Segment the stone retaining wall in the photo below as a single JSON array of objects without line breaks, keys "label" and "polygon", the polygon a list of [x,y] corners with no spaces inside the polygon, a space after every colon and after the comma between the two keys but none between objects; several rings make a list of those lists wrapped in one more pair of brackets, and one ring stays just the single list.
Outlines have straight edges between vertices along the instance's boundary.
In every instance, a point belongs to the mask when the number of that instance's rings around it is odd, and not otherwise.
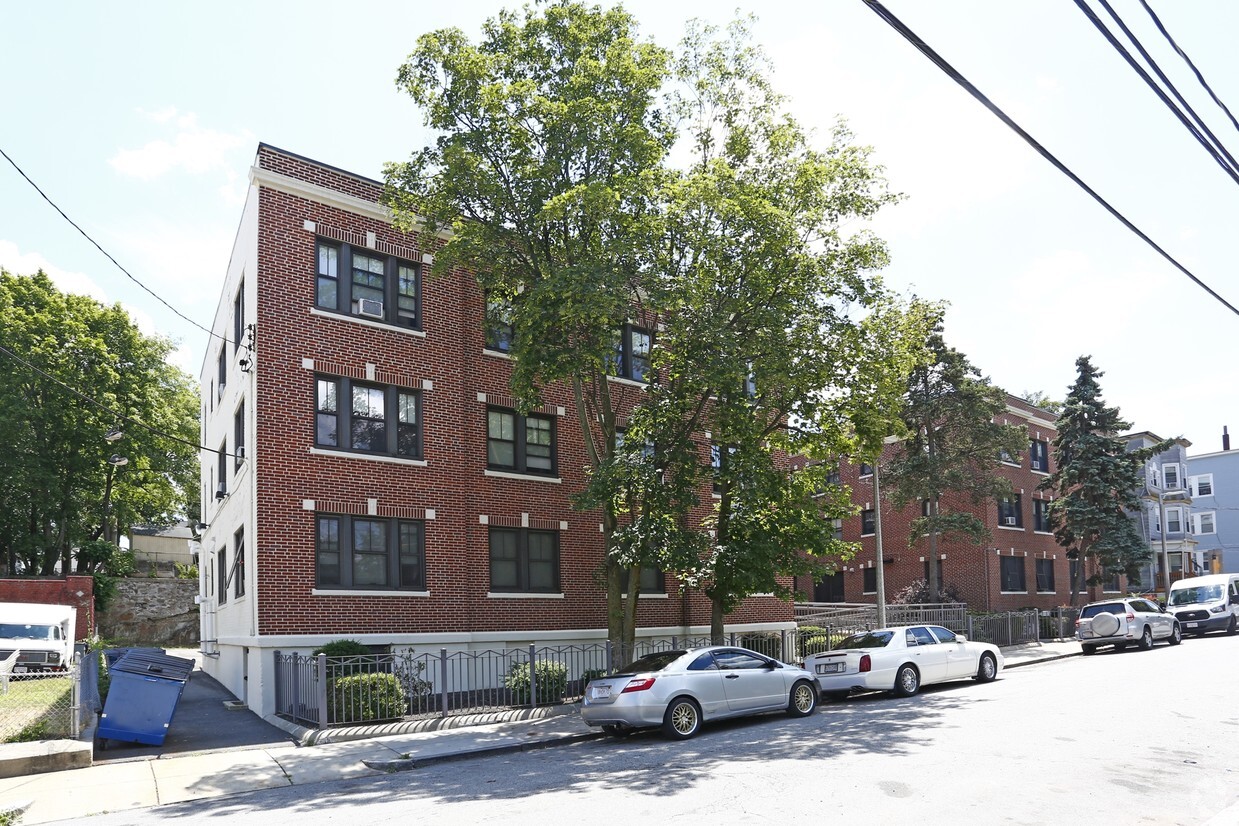
[{"label": "stone retaining wall", "polygon": [[99,635],[110,642],[147,645],[157,647],[197,647],[199,640],[199,607],[193,600],[198,591],[198,581],[189,579],[131,578],[117,581],[118,590],[109,609],[98,614]]}]

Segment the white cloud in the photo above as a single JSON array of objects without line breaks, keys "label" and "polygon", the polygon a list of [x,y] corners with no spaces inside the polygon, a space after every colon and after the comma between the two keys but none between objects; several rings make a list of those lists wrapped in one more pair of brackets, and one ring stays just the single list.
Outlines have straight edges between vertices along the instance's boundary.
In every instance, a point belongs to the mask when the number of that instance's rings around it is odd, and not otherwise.
[{"label": "white cloud", "polygon": [[58,289],[64,292],[89,296],[103,303],[109,303],[109,298],[105,290],[85,274],[62,269],[56,266],[39,253],[31,252],[22,253],[15,242],[0,239],[0,266],[14,274],[31,275],[41,269],[49,276]]},{"label": "white cloud", "polygon": [[255,140],[248,130],[231,133],[200,127],[194,113],[179,113],[173,108],[153,112],[141,112],[147,119],[162,126],[173,126],[176,133],[168,138],[154,140],[137,149],[122,149],[108,161],[121,174],[143,180],[152,180],[175,170],[196,174],[232,169],[233,165],[227,156],[232,150],[251,145]]},{"label": "white cloud", "polygon": [[226,271],[234,237],[233,231],[222,227],[213,228],[168,220],[159,217],[143,216],[109,228],[108,235],[118,247],[118,255],[145,284],[179,310],[206,327],[210,325]]}]

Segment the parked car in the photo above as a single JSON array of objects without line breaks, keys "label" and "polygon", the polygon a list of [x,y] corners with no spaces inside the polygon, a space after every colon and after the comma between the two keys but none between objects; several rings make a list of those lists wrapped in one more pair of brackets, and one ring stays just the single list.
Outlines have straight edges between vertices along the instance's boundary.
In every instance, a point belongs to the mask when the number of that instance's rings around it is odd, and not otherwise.
[{"label": "parked car", "polygon": [[833,650],[806,657],[805,668],[814,674],[819,687],[825,696],[842,700],[855,691],[891,691],[902,697],[914,696],[922,686],[967,678],[988,683],[996,678],[1004,664],[1004,658],[996,645],[972,641],[941,626],[913,625],[878,629],[857,633],[841,641]]},{"label": "parked car", "polygon": [[1100,645],[1113,645],[1116,650],[1122,650],[1135,641],[1141,650],[1151,649],[1156,640],[1165,640],[1172,645],[1178,645],[1182,639],[1181,625],[1178,619],[1147,599],[1139,598],[1116,598],[1088,604],[1082,608],[1077,623],[1077,635],[1084,655],[1092,655]]},{"label": "parked car", "polygon": [[1223,630],[1229,635],[1234,635],[1239,629],[1239,574],[1214,574],[1182,579],[1171,584],[1166,608],[1179,620],[1184,631],[1202,636],[1209,631]]},{"label": "parked car", "polygon": [[617,673],[588,682],[582,704],[582,719],[589,725],[619,736],[637,728],[661,726],[667,737],[686,740],[698,733],[703,722],[782,709],[795,718],[807,716],[817,708],[818,693],[810,672],[743,648],[724,646],[714,646],[684,650],[663,651],[645,655]]}]

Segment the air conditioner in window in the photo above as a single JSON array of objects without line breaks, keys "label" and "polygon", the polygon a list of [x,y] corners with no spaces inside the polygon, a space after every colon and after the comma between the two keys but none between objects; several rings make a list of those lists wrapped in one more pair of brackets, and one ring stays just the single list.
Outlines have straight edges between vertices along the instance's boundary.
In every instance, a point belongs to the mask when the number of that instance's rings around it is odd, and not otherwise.
[{"label": "air conditioner in window", "polygon": [[1008,516],[1004,518],[1004,524],[1007,526],[1015,526],[1017,521],[1015,517]]},{"label": "air conditioner in window", "polygon": [[215,499],[218,501],[222,500],[226,497],[227,493],[227,488],[225,482],[220,482],[215,493]]},{"label": "air conditioner in window", "polygon": [[357,315],[381,319],[383,315],[384,306],[382,301],[370,299],[359,299],[358,304]]},{"label": "air conditioner in window", "polygon": [[245,447],[242,445],[236,447],[235,452],[235,456],[237,461],[243,461],[245,458]]}]

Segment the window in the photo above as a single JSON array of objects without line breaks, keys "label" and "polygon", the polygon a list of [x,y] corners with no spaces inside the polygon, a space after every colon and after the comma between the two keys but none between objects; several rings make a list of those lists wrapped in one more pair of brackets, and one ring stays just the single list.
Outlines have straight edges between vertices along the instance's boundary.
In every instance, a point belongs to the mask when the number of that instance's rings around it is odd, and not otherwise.
[{"label": "window", "polygon": [[238,288],[234,302],[234,311],[233,350],[234,354],[239,350],[243,336],[244,328],[244,281],[243,279]]},{"label": "window", "polygon": [[227,445],[226,439],[220,445],[217,456],[218,487],[215,493],[217,501],[221,500],[228,490],[226,479],[227,457]]},{"label": "window", "polygon": [[906,630],[905,635],[905,644],[910,647],[937,645],[938,641],[925,627],[915,626]]},{"label": "window", "polygon": [[425,590],[424,523],[420,521],[340,515],[318,515],[317,520],[317,586],[321,588],[392,590]]},{"label": "window", "polygon": [[1000,527],[1022,527],[1022,494],[1012,494],[998,499],[998,523]]},{"label": "window", "polygon": [[1043,440],[1033,439],[1030,443],[1030,466],[1033,471],[1049,472],[1048,450],[1048,446],[1047,442]]},{"label": "window", "polygon": [[1045,500],[1035,499],[1032,501],[1033,509],[1034,531],[1041,532],[1051,532],[1049,517],[1049,501]]},{"label": "window", "polygon": [[506,353],[510,352],[514,336],[514,329],[512,321],[512,309],[510,303],[500,299],[488,297],[486,304],[485,319],[485,348]]},{"label": "window", "polygon": [[1189,477],[1189,490],[1192,497],[1213,496],[1213,474],[1203,474]]},{"label": "window", "polygon": [[420,393],[392,386],[367,384],[344,378],[316,376],[316,424],[315,443],[319,446],[383,454],[409,458],[422,458]]},{"label": "window", "polygon": [[231,576],[234,582],[234,597],[239,598],[245,595],[245,564],[244,541],[244,527],[236,531],[234,535],[234,558]]},{"label": "window", "polygon": [[[1076,583],[1080,564],[1078,559],[1069,559],[1069,575],[1070,581],[1069,590]],[[1077,593],[1085,593],[1087,586],[1087,577],[1084,577],[1080,583]]]},{"label": "window", "polygon": [[544,475],[553,475],[556,468],[556,446],[554,418],[532,414],[524,417],[512,410],[489,408],[487,412],[487,453],[488,467],[499,470]]},{"label": "window", "polygon": [[218,583],[218,596],[217,601],[220,606],[227,602],[228,596],[227,588],[228,582],[227,550],[226,547],[221,547],[217,555],[218,571],[217,581]]},{"label": "window", "polygon": [[[665,581],[663,573],[656,568],[642,567],[639,575],[638,594],[665,594]],[[621,572],[621,584],[622,592],[626,594],[629,583],[629,570],[625,567]]]},{"label": "window", "polygon": [[1176,507],[1172,508],[1166,508],[1166,533],[1179,533],[1183,532],[1183,512],[1181,508]]},{"label": "window", "polygon": [[646,377],[650,370],[650,357],[652,341],[651,332],[625,323],[620,332],[615,345],[613,367],[617,376],[638,381],[647,381]]},{"label": "window", "polygon": [[875,511],[871,509],[862,510],[861,519],[861,532],[862,536],[875,534]]},{"label": "window", "polygon": [[938,626],[930,626],[929,628],[940,643],[947,644],[958,642],[957,635],[951,630]]},{"label": "window", "polygon": [[234,451],[235,455],[234,466],[234,470],[242,465],[244,460],[245,444],[245,406],[243,400],[234,415]]},{"label": "window", "polygon": [[218,396],[222,399],[225,391],[227,363],[228,359],[226,345],[222,344],[220,350],[218,357],[217,372],[217,388]]},{"label": "window", "polygon": [[490,590],[495,592],[555,593],[559,588],[559,568],[558,535],[554,532],[523,529],[492,528],[489,535],[490,553]]},{"label": "window", "polygon": [[1053,593],[1055,590],[1053,560],[1047,559],[1038,559],[1035,561],[1036,579],[1036,588],[1038,592],[1045,593]]},{"label": "window", "polygon": [[1000,558],[1000,587],[1002,592],[1026,592],[1024,557],[1020,556],[1005,556]]},{"label": "window", "polygon": [[871,476],[873,473],[873,466],[867,463],[861,463],[859,477]]},{"label": "window", "polygon": [[1112,593],[1116,593],[1120,591],[1120,572],[1103,569],[1102,574],[1102,588],[1103,592]]},{"label": "window", "polygon": [[1216,534],[1215,515],[1214,511],[1194,513],[1192,516],[1194,527],[1194,533],[1198,535],[1211,535]]},{"label": "window", "polygon": [[419,266],[388,256],[342,243],[338,244],[320,239],[317,245],[317,274],[315,304],[320,309],[360,317],[408,328],[421,329],[421,272]]},{"label": "window", "polygon": [[[945,560],[940,558],[938,561],[938,580],[940,589],[944,588],[946,581]],[[923,559],[923,578],[927,583],[929,579],[929,567],[930,563],[929,558]]]},{"label": "window", "polygon": [[843,520],[838,518],[832,520],[833,536],[836,539],[841,540],[843,536]]},{"label": "window", "polygon": [[863,593],[876,593],[877,589],[877,573],[876,568],[872,567],[863,568],[863,583],[862,587]]},{"label": "window", "polygon": [[1176,463],[1167,463],[1162,465],[1162,470],[1163,488],[1169,490],[1178,489],[1180,486],[1179,465]]}]

